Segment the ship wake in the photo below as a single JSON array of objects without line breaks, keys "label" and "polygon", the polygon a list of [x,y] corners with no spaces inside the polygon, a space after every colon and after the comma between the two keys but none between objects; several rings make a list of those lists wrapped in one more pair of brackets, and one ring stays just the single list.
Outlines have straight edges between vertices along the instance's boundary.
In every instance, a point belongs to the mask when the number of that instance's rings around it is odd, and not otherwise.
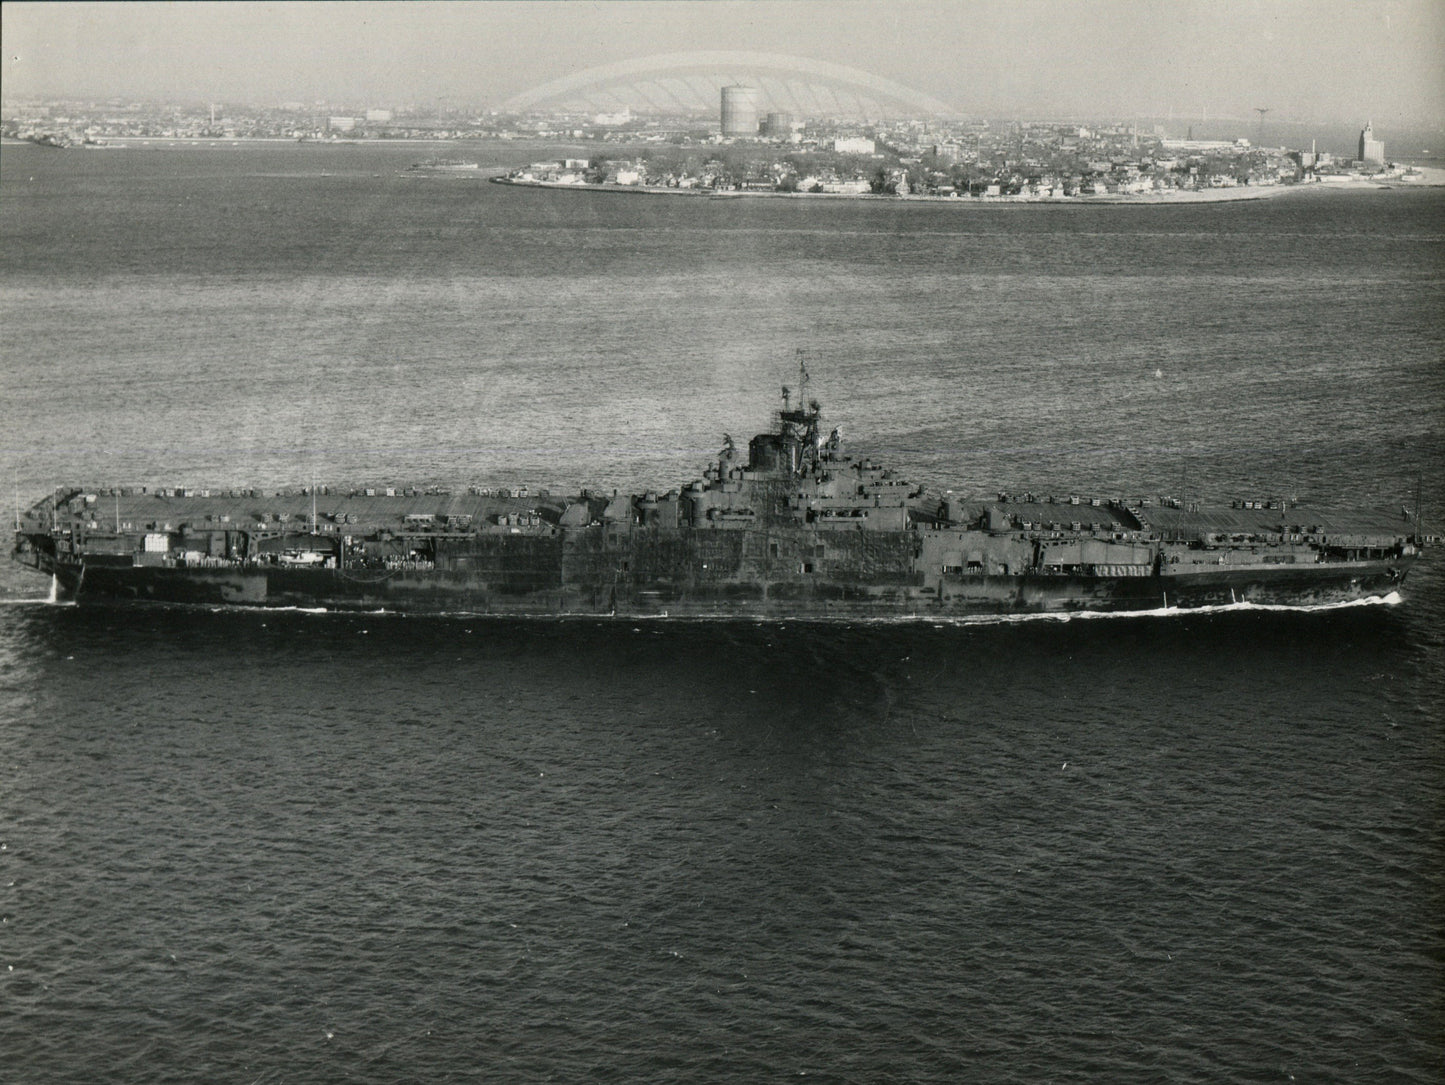
[{"label": "ship wake", "polygon": [[1100,611],[1080,611],[1061,613],[961,616],[957,618],[917,618],[938,626],[953,625],[965,626],[1005,624],[1040,621],[1064,622],[1082,620],[1183,617],[1226,613],[1259,612],[1315,613],[1364,607],[1400,605],[1404,599],[1397,591],[1385,595],[1317,604],[1270,604],[1242,601],[1193,607],[1172,606],[1138,610]]},{"label": "ship wake", "polygon": [[74,599],[61,599],[60,594],[60,585],[57,577],[52,576],[47,595],[43,597],[37,596],[25,596],[6,598],[0,598],[0,605],[9,606],[40,606],[73,607],[77,604]]}]

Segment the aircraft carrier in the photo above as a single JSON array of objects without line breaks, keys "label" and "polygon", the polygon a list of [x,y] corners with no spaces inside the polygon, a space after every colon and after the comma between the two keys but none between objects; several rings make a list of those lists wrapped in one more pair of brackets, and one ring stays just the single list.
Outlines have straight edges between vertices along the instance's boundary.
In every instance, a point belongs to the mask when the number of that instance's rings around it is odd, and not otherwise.
[{"label": "aircraft carrier", "polygon": [[828,429],[803,371],[796,398],[786,387],[774,430],[753,437],[744,453],[729,439],[702,478],[675,489],[627,495],[583,491],[566,499],[520,489],[471,487],[467,490],[309,487],[293,491],[61,488],[17,515],[14,559],[53,579],[55,599],[82,603],[227,605],[418,613],[849,618],[1151,610],[1246,603],[1308,605],[1381,597],[1399,588],[1426,541],[1417,511],[1323,508],[1248,498],[1210,509],[1171,498],[1112,498],[1001,493],[986,499],[931,494],[874,461],[845,451],[838,429]]}]

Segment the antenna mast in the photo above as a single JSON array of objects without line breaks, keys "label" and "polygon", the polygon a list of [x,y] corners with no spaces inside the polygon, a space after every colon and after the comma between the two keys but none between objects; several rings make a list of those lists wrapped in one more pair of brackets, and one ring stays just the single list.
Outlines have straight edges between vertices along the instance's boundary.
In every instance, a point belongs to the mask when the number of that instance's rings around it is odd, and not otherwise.
[{"label": "antenna mast", "polygon": [[1423,544],[1424,538],[1422,515],[1421,509],[1422,503],[1423,475],[1417,472],[1416,500],[1415,516],[1417,543]]}]

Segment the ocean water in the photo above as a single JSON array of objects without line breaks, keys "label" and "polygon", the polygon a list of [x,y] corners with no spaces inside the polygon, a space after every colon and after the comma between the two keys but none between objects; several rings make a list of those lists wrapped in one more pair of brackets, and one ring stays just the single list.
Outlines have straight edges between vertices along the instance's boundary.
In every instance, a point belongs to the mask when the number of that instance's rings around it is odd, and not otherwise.
[{"label": "ocean water", "polygon": [[[19,1082],[214,1081],[1440,1082],[1445,966],[1445,568],[1434,554],[1391,603],[1313,612],[1258,611],[972,624],[570,622],[60,607],[18,566],[0,571],[0,1075]],[[815,394],[851,445],[941,489],[1291,497],[1306,502],[1445,508],[1444,191],[1309,192],[1261,202],[1181,207],[996,207],[663,198],[508,189],[477,178],[406,175],[421,147],[156,147],[89,153],[6,146],[0,156],[0,404],[7,486],[31,501],[61,482],[235,486],[484,482],[660,488],[695,478],[723,439],[762,430],[805,349]],[[484,147],[488,167],[552,155],[545,147]]]}]

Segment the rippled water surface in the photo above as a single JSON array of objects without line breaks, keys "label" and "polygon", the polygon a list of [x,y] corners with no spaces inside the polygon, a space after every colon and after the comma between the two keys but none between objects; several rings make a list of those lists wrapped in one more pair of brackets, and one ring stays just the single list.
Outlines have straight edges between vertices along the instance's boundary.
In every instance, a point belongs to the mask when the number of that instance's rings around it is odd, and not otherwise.
[{"label": "rippled water surface", "polygon": [[[17,1081],[1184,1081],[1432,1082],[1441,1080],[1445,810],[1445,573],[1436,554],[1393,605],[969,625],[545,621],[56,607],[18,567],[0,573],[0,1076]],[[361,481],[665,487],[694,478],[722,439],[763,428],[798,347],[813,351],[811,388],[852,444],[938,487],[1268,496],[1400,506],[1445,508],[1441,294],[1445,199],[1438,191],[1308,193],[1257,203],[1178,207],[972,207],[656,198],[511,190],[474,178],[405,176],[409,147],[140,148],[103,154],[6,147],[0,159],[0,381],[8,485],[30,500],[59,482],[252,486]]]}]

